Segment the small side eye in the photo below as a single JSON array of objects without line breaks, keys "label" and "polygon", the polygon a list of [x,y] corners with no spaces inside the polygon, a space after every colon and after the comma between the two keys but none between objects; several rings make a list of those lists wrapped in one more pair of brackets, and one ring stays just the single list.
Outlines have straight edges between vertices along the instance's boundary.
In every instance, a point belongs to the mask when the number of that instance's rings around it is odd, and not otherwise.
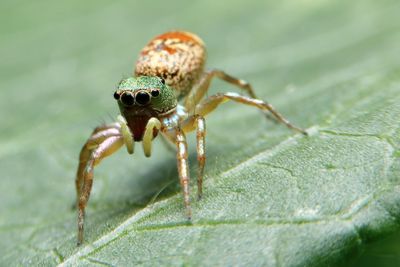
[{"label": "small side eye", "polygon": [[113,95],[116,100],[119,100],[120,96],[121,95],[117,92],[114,92],[114,95]]},{"label": "small side eye", "polygon": [[151,93],[152,97],[158,97],[160,93],[161,92],[157,89],[152,89]]},{"label": "small side eye", "polygon": [[160,77],[160,80],[163,85],[165,85],[165,79]]}]

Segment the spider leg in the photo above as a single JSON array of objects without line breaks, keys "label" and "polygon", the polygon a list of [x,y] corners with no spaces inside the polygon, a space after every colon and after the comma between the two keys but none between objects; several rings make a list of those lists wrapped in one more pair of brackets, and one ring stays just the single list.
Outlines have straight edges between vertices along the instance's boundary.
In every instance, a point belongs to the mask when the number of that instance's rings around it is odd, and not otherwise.
[{"label": "spider leg", "polygon": [[154,118],[150,118],[146,125],[145,130],[142,141],[143,146],[143,150],[146,157],[150,157],[151,155],[152,141],[154,137],[154,132],[156,131],[158,132],[159,131],[161,127],[161,123],[158,119],[153,117]]},{"label": "spider leg", "polygon": [[107,125],[96,127],[92,133],[91,137],[87,141],[83,147],[80,153],[80,159],[79,163],[75,182],[77,195],[78,200],[80,196],[83,183],[83,174],[86,167],[88,158],[90,157],[91,151],[95,148],[106,139],[109,137],[119,135],[119,124],[113,124],[111,125]]},{"label": "spider leg", "polygon": [[180,181],[182,187],[184,199],[184,203],[188,220],[191,220],[191,211],[189,193],[189,181],[190,177],[189,176],[188,155],[186,138],[184,132],[180,128],[176,128],[176,135],[177,157],[177,164]]},{"label": "spider leg", "polygon": [[[196,105],[197,105],[207,92],[209,88],[212,78],[217,77],[226,82],[232,84],[245,91],[250,97],[256,99],[260,99],[256,95],[253,88],[250,83],[242,79],[237,78],[230,75],[221,70],[214,69],[204,73],[197,85],[194,89],[190,91],[189,95],[185,98],[185,102],[184,104],[188,111],[192,113],[196,113],[195,110]],[[275,122],[280,122],[273,116],[271,116],[269,112],[265,110],[262,111],[266,118]]]},{"label": "spider leg", "polygon": [[252,98],[258,98],[255,93],[251,85],[247,81],[240,79],[234,77],[228,74],[223,71],[217,69],[213,69],[204,73],[197,85],[194,89],[190,91],[189,95],[186,97],[184,105],[187,110],[192,111],[208,91],[211,81],[215,77],[217,77],[224,81],[234,85],[243,90]]},{"label": "spider leg", "polygon": [[118,150],[124,143],[123,136],[110,136],[105,139],[95,148],[90,150],[85,145],[81,152],[80,161],[80,165],[85,164],[86,165],[83,172],[77,174],[83,181],[78,200],[78,244],[81,244],[83,241],[84,219],[85,213],[85,209],[91,192],[93,181],[93,174],[94,166],[98,165],[103,158],[112,154]]},{"label": "spider leg", "polygon": [[93,182],[93,171],[95,166],[99,164],[102,159],[112,154],[125,144],[128,150],[133,152],[133,138],[127,125],[123,118],[124,117],[118,118],[119,122],[106,126],[101,126],[96,128],[81,150],[76,180],[77,201],[78,215],[78,246],[83,242],[83,240],[85,209],[90,196]]},{"label": "spider leg", "polygon": [[202,196],[202,187],[204,172],[204,168],[206,159],[205,150],[205,143],[206,129],[205,120],[203,116],[199,115],[193,115],[186,119],[182,124],[182,128],[184,132],[188,132],[196,129],[197,153],[198,168],[197,177],[197,185],[198,189],[197,196],[200,200]]},{"label": "spider leg", "polygon": [[221,104],[230,100],[240,103],[256,107],[263,111],[268,111],[276,118],[278,122],[285,124],[289,128],[299,132],[305,135],[307,135],[306,131],[292,124],[272,106],[272,105],[261,100],[248,97],[235,93],[220,93],[209,97],[204,100],[196,106],[196,113],[204,116],[211,112]]}]

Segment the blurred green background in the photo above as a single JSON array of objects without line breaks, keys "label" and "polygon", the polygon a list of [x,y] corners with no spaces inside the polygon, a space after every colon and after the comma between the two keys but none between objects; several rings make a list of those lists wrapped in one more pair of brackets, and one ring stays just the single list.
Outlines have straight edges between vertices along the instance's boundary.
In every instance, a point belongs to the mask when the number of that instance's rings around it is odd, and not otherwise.
[{"label": "blurred green background", "polygon": [[[359,79],[367,85],[376,72],[395,72],[388,79],[399,80],[400,3],[396,1],[339,1],[317,0],[282,1],[105,1],[50,1],[2,0],[0,4],[0,190],[0,265],[52,265],[62,262],[79,250],[75,246],[75,213],[70,207],[74,200],[74,175],[80,148],[94,127],[104,122],[114,121],[118,111],[112,96],[116,85],[121,78],[130,75],[138,52],[154,36],[170,29],[185,29],[200,35],[208,47],[208,66],[219,68],[252,82],[261,98],[269,100],[294,122],[308,128],[335,119],[329,115],[347,104],[334,94],[334,90],[351,91],[354,79]],[[155,154],[151,160],[145,160],[139,148],[133,159],[122,150],[96,170],[95,186],[89,207],[86,236],[90,244],[150,203],[179,193],[174,158],[158,141]],[[245,159],[277,144],[292,134],[283,127],[269,122],[267,132],[259,122],[260,118],[253,110],[232,106],[223,107],[208,119],[209,165],[207,171],[209,177],[231,167]],[[400,262],[400,234],[380,240],[383,236],[372,238],[370,243],[343,256],[343,261],[331,261],[340,266],[397,266]],[[215,82],[211,92],[235,90],[220,82]],[[249,123],[254,131],[246,131]],[[377,86],[385,86],[384,80]]]}]

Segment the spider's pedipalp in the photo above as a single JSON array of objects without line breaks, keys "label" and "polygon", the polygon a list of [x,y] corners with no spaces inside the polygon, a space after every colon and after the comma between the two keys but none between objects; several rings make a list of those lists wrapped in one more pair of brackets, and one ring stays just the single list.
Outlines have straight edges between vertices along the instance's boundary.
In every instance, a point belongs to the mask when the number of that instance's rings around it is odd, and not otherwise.
[{"label": "spider's pedipalp", "polygon": [[151,155],[152,141],[155,135],[157,135],[161,127],[161,123],[158,119],[153,117],[147,123],[143,137],[142,143],[143,145],[143,150],[146,157],[150,157]]},{"label": "spider's pedipalp", "polygon": [[118,114],[117,120],[120,126],[121,133],[128,152],[129,154],[133,154],[134,152],[134,141],[133,136],[130,129],[129,128],[126,120],[123,116],[119,115]]}]

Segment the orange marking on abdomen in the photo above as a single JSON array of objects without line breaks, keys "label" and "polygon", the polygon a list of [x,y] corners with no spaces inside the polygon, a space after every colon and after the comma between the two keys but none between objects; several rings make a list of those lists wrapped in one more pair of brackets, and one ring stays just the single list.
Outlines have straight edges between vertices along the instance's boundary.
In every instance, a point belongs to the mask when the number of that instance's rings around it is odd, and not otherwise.
[{"label": "orange marking on abdomen", "polygon": [[204,44],[202,40],[197,36],[191,33],[182,31],[171,31],[173,32],[168,32],[160,35],[154,38],[153,40],[160,40],[177,39],[184,43],[187,42],[193,42],[199,45],[204,46]]},{"label": "orange marking on abdomen", "polygon": [[171,55],[176,53],[177,51],[176,49],[166,45],[162,43],[154,47],[155,46],[151,47],[152,43],[151,43],[147,46],[151,48],[152,49],[145,49],[140,52],[141,57],[142,56],[146,56],[151,52],[156,52],[165,51],[169,54]]}]

